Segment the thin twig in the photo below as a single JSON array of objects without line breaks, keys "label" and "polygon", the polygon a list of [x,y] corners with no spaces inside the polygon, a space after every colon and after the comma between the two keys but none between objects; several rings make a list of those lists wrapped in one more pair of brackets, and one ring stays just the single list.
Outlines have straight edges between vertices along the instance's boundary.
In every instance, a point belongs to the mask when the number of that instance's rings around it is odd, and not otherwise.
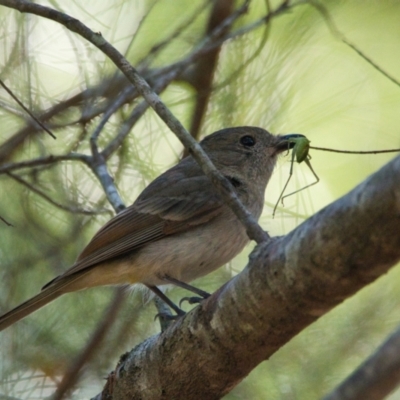
[{"label": "thin twig", "polygon": [[260,19],[256,26],[258,27],[258,23],[262,24],[265,24],[265,29],[263,33],[259,44],[257,48],[253,54],[246,60],[224,80],[213,87],[213,91],[221,90],[234,80],[251,62],[259,56],[264,47],[269,35],[271,25],[269,23],[273,14],[270,10],[270,5],[268,0],[266,0],[267,12],[266,16]]},{"label": "thin twig", "polygon": [[26,187],[31,191],[35,193],[44,199],[51,204],[60,209],[76,214],[91,215],[95,215],[103,213],[108,213],[108,210],[87,210],[75,207],[72,207],[58,203],[45,193],[34,186],[30,183],[19,176],[11,172],[9,172],[6,174],[19,183]]},{"label": "thin twig", "polygon": [[376,154],[385,153],[400,152],[400,148],[396,149],[379,150],[365,151],[357,151],[343,150],[327,148],[312,146],[308,148],[316,150],[332,152],[350,154]]},{"label": "thin twig", "polygon": [[2,217],[0,215],[0,220],[4,222],[7,226],[12,227],[14,226]]},{"label": "thin twig", "polygon": [[[123,75],[102,80],[100,84],[93,88],[86,89],[70,98],[62,102],[58,103],[46,110],[40,113],[39,119],[43,121],[47,121],[59,114],[65,112],[72,107],[76,107],[85,101],[93,100],[95,98],[103,97],[112,101],[119,92],[123,90],[127,85],[127,80]],[[10,159],[15,151],[24,141],[27,137],[31,137],[34,134],[39,132],[39,126],[36,124],[30,124],[21,129],[15,134],[0,145],[0,164],[5,160]],[[77,123],[86,123],[100,114],[108,107],[109,102],[103,101],[100,105],[92,106],[95,101],[90,101],[91,108],[83,110],[79,119],[68,124],[58,126],[68,126]],[[132,101],[138,94],[135,88],[133,86],[127,95],[126,102]],[[56,125],[52,123],[53,130]]]},{"label": "thin twig", "polygon": [[131,91],[131,87],[126,87],[119,95],[116,99],[114,99],[105,111],[100,122],[92,134],[91,139],[92,140],[97,140],[102,130],[109,119],[117,110],[124,105],[126,101],[126,97],[127,93]]},{"label": "thin twig", "polygon": [[369,57],[362,52],[358,47],[350,42],[340,31],[336,26],[328,11],[324,5],[315,0],[307,0],[305,3],[312,5],[322,16],[326,22],[328,27],[332,34],[334,36],[341,40],[345,44],[353,50],[379,72],[391,81],[398,86],[400,86],[400,82],[395,78],[383,69]]},{"label": "thin twig", "polygon": [[[93,357],[98,350],[105,338],[107,333],[111,328],[123,304],[126,297],[126,292],[124,287],[120,287],[115,290],[113,298],[108,308],[105,312],[99,324],[84,348],[72,363],[58,386],[53,398],[55,400],[60,400],[73,388],[80,376],[82,369]],[[113,180],[108,172],[104,156],[98,151],[97,142],[98,135],[102,128],[96,130],[90,139],[90,143],[93,156],[85,161],[93,171],[102,185],[109,201],[117,213],[126,207],[125,206],[116,188]],[[120,103],[117,102],[113,105],[115,106]],[[123,99],[122,95],[119,100]],[[107,119],[103,119],[104,123]]]},{"label": "thin twig", "polygon": [[[204,9],[215,0],[206,0],[197,8],[189,18],[181,23],[171,34],[165,37],[163,34],[163,40],[154,45],[149,51],[143,59],[138,62],[138,69],[147,69],[154,57],[159,54],[161,50],[171,43],[171,41],[175,39],[181,35],[199,16]],[[135,34],[135,38],[136,38],[141,26],[141,22]],[[129,45],[131,46],[134,41]]]},{"label": "thin twig", "polygon": [[54,139],[56,139],[56,137],[39,119],[33,115],[33,113],[26,107],[24,105],[12,91],[8,88],[4,82],[0,79],[0,84],[18,104],[40,127],[44,130]]},{"label": "thin twig", "polygon": [[118,133],[109,143],[104,149],[101,153],[105,159],[108,159],[113,152],[117,150],[131,130],[138,120],[142,117],[145,112],[149,107],[149,104],[145,101],[140,102],[132,111],[130,115],[124,122],[121,126]]},{"label": "thin twig", "polygon": [[14,170],[44,165],[54,164],[61,161],[80,161],[87,164],[89,163],[90,157],[86,155],[78,153],[71,153],[63,155],[52,155],[29,160],[20,162],[4,164],[0,166],[0,174],[4,174]]}]

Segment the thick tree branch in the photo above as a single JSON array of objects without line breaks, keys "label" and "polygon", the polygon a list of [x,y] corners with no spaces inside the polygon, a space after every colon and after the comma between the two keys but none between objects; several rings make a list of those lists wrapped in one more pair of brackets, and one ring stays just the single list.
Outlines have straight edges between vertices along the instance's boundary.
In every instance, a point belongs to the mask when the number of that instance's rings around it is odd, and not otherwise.
[{"label": "thick tree branch", "polygon": [[348,194],[319,212],[286,236],[258,246],[253,253],[246,269],[200,305],[161,334],[150,338],[138,346],[120,362],[113,374],[112,384],[107,384],[107,391],[96,398],[109,399],[158,399],[162,398],[185,399],[219,399],[236,385],[257,365],[268,358],[304,328],[357,291],[383,274],[400,259],[400,158],[399,156]]},{"label": "thick tree branch", "polygon": [[380,400],[385,398],[399,385],[400,379],[400,328],[397,328],[395,332],[390,336],[382,346],[337,388],[333,392],[326,396],[323,400],[356,400],[360,399],[367,400]]}]

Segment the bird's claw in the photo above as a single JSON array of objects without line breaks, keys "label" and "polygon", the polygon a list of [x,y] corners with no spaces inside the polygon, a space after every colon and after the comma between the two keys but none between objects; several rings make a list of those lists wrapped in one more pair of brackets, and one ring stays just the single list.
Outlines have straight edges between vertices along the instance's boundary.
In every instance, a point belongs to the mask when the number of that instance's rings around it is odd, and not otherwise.
[{"label": "bird's claw", "polygon": [[188,301],[189,304],[198,304],[205,299],[202,297],[192,296],[194,297],[185,297],[181,299],[179,303],[179,307],[181,307],[181,305],[184,301]]},{"label": "bird's claw", "polygon": [[182,310],[177,314],[175,315],[167,313],[160,312],[155,315],[154,320],[159,319],[163,321],[174,321],[183,316],[187,314]]}]

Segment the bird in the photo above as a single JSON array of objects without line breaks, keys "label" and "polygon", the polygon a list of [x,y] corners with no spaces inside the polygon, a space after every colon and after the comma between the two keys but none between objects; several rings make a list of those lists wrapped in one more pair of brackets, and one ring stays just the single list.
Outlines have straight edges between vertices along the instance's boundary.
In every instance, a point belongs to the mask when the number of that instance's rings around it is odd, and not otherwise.
[{"label": "bird", "polygon": [[[138,197],[134,203],[116,215],[99,230],[83,250],[69,269],[46,284],[39,293],[0,317],[0,331],[11,325],[64,294],[103,285],[143,284],[160,297],[180,315],[184,312],[158,288],[171,283],[193,291],[202,297],[207,297],[207,293],[190,285],[190,281],[210,273],[233,259],[249,241],[245,228],[231,209],[227,206],[194,158],[189,155],[151,182]],[[263,209],[266,186],[271,176],[279,154],[292,148],[295,144],[289,139],[300,134],[274,135],[259,127],[242,126],[222,129],[207,136],[199,143],[215,166],[231,183],[238,197],[257,221]]]}]

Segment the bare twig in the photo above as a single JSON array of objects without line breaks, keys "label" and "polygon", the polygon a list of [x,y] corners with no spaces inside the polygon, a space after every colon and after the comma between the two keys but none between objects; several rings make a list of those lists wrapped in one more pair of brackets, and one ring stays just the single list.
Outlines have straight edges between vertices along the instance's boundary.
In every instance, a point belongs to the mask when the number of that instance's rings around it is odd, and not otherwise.
[{"label": "bare twig", "polygon": [[[102,97],[109,98],[110,102],[127,84],[127,80],[123,75],[102,80],[100,84],[93,88],[86,89],[70,98],[51,107],[39,115],[40,121],[47,121],[57,115],[64,112],[73,107],[79,106],[82,102],[91,100],[97,97]],[[15,152],[28,136],[29,138],[34,134],[40,132],[39,125],[35,124],[31,124],[21,129],[7,140],[0,145],[0,163],[11,158]],[[103,102],[102,106],[91,107],[89,110],[83,110],[82,116],[79,120],[71,123],[87,122],[102,113],[108,106],[108,102]],[[138,96],[137,92],[132,86],[130,91],[127,96],[127,102]]]},{"label": "bare twig", "polygon": [[277,15],[276,11],[272,14],[270,5],[268,0],[266,0],[267,13],[265,17],[261,18],[261,22],[265,24],[265,28],[260,41],[258,47],[252,55],[248,59],[241,63],[241,65],[234,71],[223,81],[218,84],[219,85],[214,86],[213,90],[219,90],[223,88],[231,82],[236,77],[254,60],[259,56],[264,47],[269,35],[271,25],[269,23],[273,15]]},{"label": "bare twig", "polygon": [[340,31],[336,26],[328,11],[324,5],[319,2],[315,0],[307,0],[304,2],[311,5],[319,12],[326,22],[328,27],[332,34],[334,36],[341,40],[344,43],[353,50],[366,61],[374,68],[384,76],[398,86],[400,86],[400,82],[381,67],[369,57],[362,52],[358,47],[350,42]]},{"label": "bare twig", "polygon": [[14,226],[2,217],[0,215],[0,220],[4,222],[7,226],[11,227]]},{"label": "bare twig", "polygon": [[44,199],[51,204],[58,208],[68,212],[76,214],[91,215],[95,215],[103,213],[108,213],[108,210],[87,210],[76,207],[69,206],[58,203],[45,193],[30,183],[19,176],[11,172],[7,172],[7,175],[26,187],[31,191],[35,193]]},{"label": "bare twig", "polygon": [[[54,395],[54,400],[60,400],[69,392],[76,383],[79,378],[82,368],[90,361],[101,345],[107,333],[111,328],[123,304],[126,297],[126,292],[124,287],[116,289],[112,300],[108,308],[105,312],[99,324],[85,347],[70,366],[58,387]],[[101,183],[109,201],[114,208],[116,212],[123,210],[125,206],[120,197],[113,180],[108,172],[104,157],[99,152],[97,146],[97,138],[101,129],[97,129],[92,136],[90,142],[93,157],[86,159],[86,163],[93,171]]]},{"label": "bare twig", "polygon": [[126,87],[119,95],[116,99],[114,99],[104,113],[100,122],[92,134],[91,139],[92,140],[96,140],[97,142],[97,139],[105,125],[109,119],[126,101],[126,94],[131,91],[131,87]]},{"label": "bare twig", "polygon": [[8,88],[4,82],[0,79],[0,84],[18,104],[36,123],[54,139],[56,139],[56,137],[39,119],[33,115],[33,113],[27,108],[24,105],[12,91]]},{"label": "bare twig", "polygon": [[[89,165],[101,183],[109,201],[113,206],[116,212],[122,211],[125,207],[125,206],[120,197],[114,182],[107,169],[105,154],[110,154],[109,151],[104,151],[104,153],[100,153],[97,146],[97,134],[93,134],[90,141],[91,148],[93,156]],[[142,102],[134,111],[131,115],[130,122],[132,123],[136,122],[148,106],[147,102]],[[170,311],[166,305],[161,302],[156,298],[155,303],[159,313],[164,315],[170,313]],[[168,322],[160,319],[160,323],[162,331],[167,326]],[[122,142],[123,138],[121,132],[117,137]],[[126,129],[123,132],[127,134],[129,124],[125,124]]]},{"label": "bare twig", "polygon": [[101,153],[107,160],[115,150],[116,151],[122,143],[131,130],[133,126],[142,116],[146,111],[150,105],[145,101],[140,102],[133,110],[128,118],[124,122],[121,126],[118,133],[109,143],[104,149]]},{"label": "bare twig", "polygon": [[[171,41],[177,38],[198,18],[201,13],[207,6],[211,4],[213,0],[205,0],[193,13],[187,20],[183,21],[181,25],[177,27],[177,29],[165,38],[163,34],[163,40],[154,45],[142,60],[138,64],[138,69],[147,69],[155,55],[159,54],[161,50],[171,43]],[[136,33],[139,33],[140,25]],[[135,38],[138,36],[135,34]],[[132,46],[133,40],[131,44]]]},{"label": "bare twig", "polygon": [[351,154],[376,154],[385,153],[400,152],[400,148],[396,149],[377,150],[365,151],[359,151],[341,150],[337,149],[325,148],[313,146],[309,146],[310,149],[318,150],[323,151],[340,153]]},{"label": "bare twig", "polygon": [[87,155],[76,153],[70,153],[63,155],[52,155],[29,160],[20,162],[10,163],[4,164],[0,166],[0,174],[4,174],[15,170],[45,165],[54,164],[58,162],[65,161],[79,161],[88,164],[90,159]]}]

